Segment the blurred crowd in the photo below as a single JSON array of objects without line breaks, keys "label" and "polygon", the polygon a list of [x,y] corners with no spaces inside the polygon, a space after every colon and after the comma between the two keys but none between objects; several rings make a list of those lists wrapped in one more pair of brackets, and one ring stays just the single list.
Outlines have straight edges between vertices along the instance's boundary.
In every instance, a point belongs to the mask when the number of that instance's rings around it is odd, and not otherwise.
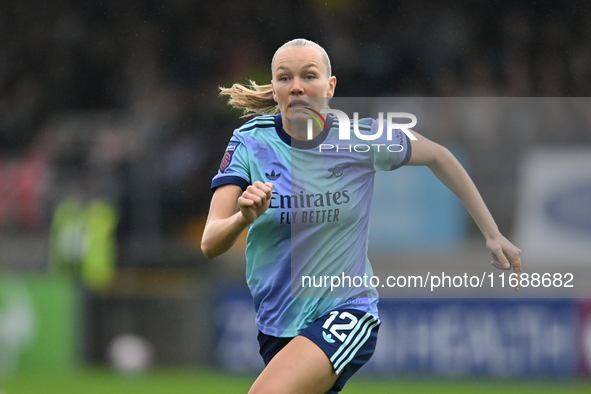
[{"label": "blurred crowd", "polygon": [[[46,231],[57,202],[71,194],[83,200],[101,197],[109,200],[121,211],[121,233],[144,230],[151,225],[164,236],[177,235],[207,212],[210,195],[209,186],[232,130],[241,124],[238,111],[230,110],[218,94],[218,87],[252,78],[260,84],[270,81],[270,60],[276,48],[292,38],[305,37],[325,46],[338,79],[337,96],[418,96],[441,97],[485,96],[538,97],[591,96],[591,21],[585,2],[545,0],[535,2],[502,0],[454,1],[357,1],[353,0],[261,1],[220,0],[212,2],[192,0],[58,0],[47,2],[28,0],[3,0],[0,5],[0,228],[4,231]],[[488,187],[493,191],[499,186],[508,196],[490,201],[492,213],[512,207],[515,187],[506,188],[507,177],[498,175]],[[507,141],[478,135],[479,129],[472,135],[447,135],[444,142],[463,144],[465,149],[489,139],[492,152]],[[591,136],[585,130],[560,138],[563,143],[590,142]],[[551,137],[542,129],[527,138],[528,143],[546,143]],[[473,171],[476,183],[491,176],[489,170]],[[137,219],[146,214],[152,219]]]}]

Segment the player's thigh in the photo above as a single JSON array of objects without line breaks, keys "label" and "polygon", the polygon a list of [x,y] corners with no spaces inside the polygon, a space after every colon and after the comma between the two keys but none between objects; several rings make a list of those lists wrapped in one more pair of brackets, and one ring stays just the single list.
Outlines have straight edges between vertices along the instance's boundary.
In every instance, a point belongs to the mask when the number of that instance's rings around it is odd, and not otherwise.
[{"label": "player's thigh", "polygon": [[327,392],[335,383],[337,376],[327,355],[314,343],[309,339],[301,336],[297,336],[280,351],[273,358],[259,376],[251,388],[248,394],[322,394]]}]

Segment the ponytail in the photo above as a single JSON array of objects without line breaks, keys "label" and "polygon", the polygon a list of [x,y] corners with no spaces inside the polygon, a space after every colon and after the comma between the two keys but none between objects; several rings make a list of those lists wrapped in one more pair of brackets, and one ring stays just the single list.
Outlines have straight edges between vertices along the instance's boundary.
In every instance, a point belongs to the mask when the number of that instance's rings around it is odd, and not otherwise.
[{"label": "ponytail", "polygon": [[272,85],[258,85],[255,81],[249,80],[250,86],[246,86],[235,82],[230,88],[226,88],[220,87],[220,96],[230,96],[228,104],[235,108],[243,111],[243,117],[264,115],[275,114],[279,113],[279,108],[273,97]]}]

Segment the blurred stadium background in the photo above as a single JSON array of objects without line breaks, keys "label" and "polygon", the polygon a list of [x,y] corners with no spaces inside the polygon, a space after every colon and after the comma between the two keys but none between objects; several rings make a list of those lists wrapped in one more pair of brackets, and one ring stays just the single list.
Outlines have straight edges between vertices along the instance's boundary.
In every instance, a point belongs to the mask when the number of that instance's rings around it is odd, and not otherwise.
[{"label": "blurred stadium background", "polygon": [[[3,0],[0,4],[0,393],[96,392],[195,393],[246,392],[260,366],[252,306],[244,285],[244,239],[227,255],[208,262],[200,253],[199,242],[211,194],[209,186],[232,130],[243,122],[217,95],[217,87],[252,78],[260,84],[270,81],[270,60],[276,48],[292,38],[305,37],[323,44],[331,58],[340,97],[554,97],[544,107],[544,121],[536,121],[535,111],[510,128],[505,113],[479,112],[476,107],[461,128],[444,116],[441,125],[417,126],[415,130],[453,149],[467,167],[503,233],[523,248],[525,268],[537,265],[549,272],[572,272],[587,279],[590,272],[591,188],[591,23],[586,2],[549,0],[535,2],[499,0],[459,1],[310,1],[60,0],[42,3],[30,0]],[[584,288],[590,281],[583,282],[576,297],[527,300],[439,299],[383,299],[382,345],[364,373],[343,392],[445,392],[588,392],[591,366],[591,303]],[[372,249],[376,270],[390,274],[447,267],[488,269],[488,257],[477,228],[428,174],[401,171],[396,196],[398,204],[412,204],[403,219],[415,227],[376,222]],[[376,204],[387,204],[393,189],[376,189]],[[407,235],[403,242],[394,244],[388,234]]]}]

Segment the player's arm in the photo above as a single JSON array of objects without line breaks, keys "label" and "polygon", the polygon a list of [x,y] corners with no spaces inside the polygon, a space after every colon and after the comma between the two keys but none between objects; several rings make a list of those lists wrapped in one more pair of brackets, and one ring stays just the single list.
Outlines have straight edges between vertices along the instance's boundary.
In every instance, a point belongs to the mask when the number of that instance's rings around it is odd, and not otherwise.
[{"label": "player's arm", "polygon": [[521,251],[516,247],[501,234],[493,218],[480,195],[475,185],[467,173],[458,161],[448,149],[412,131],[413,135],[417,136],[417,141],[412,141],[412,155],[408,165],[420,166],[419,165],[427,166],[440,181],[454,193],[463,204],[475,221],[486,240],[486,244],[494,259],[490,264],[499,269],[510,269],[512,265],[516,265],[520,258]]},{"label": "player's arm", "polygon": [[257,181],[243,192],[239,186],[231,184],[221,186],[216,189],[211,201],[210,208],[201,243],[201,248],[205,256],[211,259],[224,253],[232,247],[241,233],[251,223],[268,209],[272,194],[272,184]]}]

